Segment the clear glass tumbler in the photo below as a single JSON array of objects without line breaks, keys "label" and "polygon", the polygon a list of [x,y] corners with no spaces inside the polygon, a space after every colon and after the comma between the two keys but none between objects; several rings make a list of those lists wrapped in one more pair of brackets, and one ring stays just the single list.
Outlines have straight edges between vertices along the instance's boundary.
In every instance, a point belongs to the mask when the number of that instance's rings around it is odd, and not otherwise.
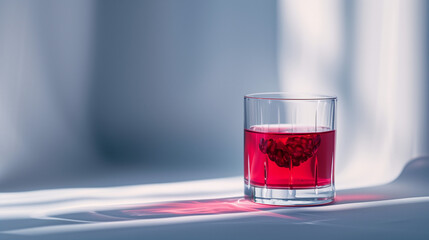
[{"label": "clear glass tumbler", "polygon": [[292,206],[303,205],[316,205],[329,203],[333,201],[335,196],[334,175],[336,122],[335,115],[337,98],[333,96],[281,93],[258,93],[246,95],[244,99],[245,116],[244,127],[244,180],[246,197],[257,203]]}]

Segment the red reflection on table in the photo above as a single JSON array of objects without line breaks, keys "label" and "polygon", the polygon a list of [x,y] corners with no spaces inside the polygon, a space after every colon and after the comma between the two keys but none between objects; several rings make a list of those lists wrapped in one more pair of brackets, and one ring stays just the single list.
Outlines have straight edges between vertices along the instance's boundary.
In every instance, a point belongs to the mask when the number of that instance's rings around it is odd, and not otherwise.
[{"label": "red reflection on table", "polygon": [[134,216],[163,215],[197,215],[220,214],[250,212],[257,212],[263,215],[281,218],[294,219],[298,219],[298,218],[266,211],[264,210],[277,209],[279,208],[277,206],[257,204],[242,198],[239,199],[235,198],[230,199],[222,199],[202,200],[198,200],[175,202],[171,202],[158,204],[154,204],[139,208],[140,209],[126,210],[122,212]]}]

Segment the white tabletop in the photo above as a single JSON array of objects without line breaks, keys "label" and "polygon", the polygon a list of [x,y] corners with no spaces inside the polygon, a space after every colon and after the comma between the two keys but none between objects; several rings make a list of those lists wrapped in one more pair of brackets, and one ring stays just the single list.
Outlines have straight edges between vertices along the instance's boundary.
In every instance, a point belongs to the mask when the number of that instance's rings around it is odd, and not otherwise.
[{"label": "white tabletop", "polygon": [[330,205],[311,207],[276,207],[252,203],[242,197],[242,177],[236,177],[176,182],[133,185],[110,187],[71,188],[61,188],[31,191],[10,192],[0,194],[0,239],[238,239],[284,239],[289,238],[304,239],[360,239],[364,238],[375,239],[429,239],[429,189],[426,185],[429,181],[429,158],[422,158],[413,161],[406,167],[400,177],[393,182],[385,185],[358,189],[341,190],[337,192],[336,202]]}]

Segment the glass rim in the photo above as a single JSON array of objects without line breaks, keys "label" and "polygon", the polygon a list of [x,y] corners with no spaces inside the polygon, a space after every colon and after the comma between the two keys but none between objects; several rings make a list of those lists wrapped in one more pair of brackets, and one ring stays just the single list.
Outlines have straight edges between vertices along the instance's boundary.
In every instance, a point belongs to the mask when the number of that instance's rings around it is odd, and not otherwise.
[{"label": "glass rim", "polygon": [[337,96],[308,93],[301,93],[281,92],[264,92],[260,93],[256,93],[246,94],[243,99],[250,99],[271,100],[295,100],[293,101],[300,100],[337,100]]}]

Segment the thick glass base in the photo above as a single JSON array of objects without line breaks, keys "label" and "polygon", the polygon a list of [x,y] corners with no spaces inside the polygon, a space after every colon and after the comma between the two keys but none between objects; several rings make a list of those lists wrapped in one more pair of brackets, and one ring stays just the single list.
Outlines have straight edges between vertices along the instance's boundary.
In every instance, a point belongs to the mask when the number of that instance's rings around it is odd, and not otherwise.
[{"label": "thick glass base", "polygon": [[333,185],[323,186],[312,189],[276,189],[256,186],[250,185],[245,184],[244,189],[246,197],[257,203],[267,204],[271,205],[292,206],[307,206],[327,204],[333,202],[335,197],[335,188]]}]

